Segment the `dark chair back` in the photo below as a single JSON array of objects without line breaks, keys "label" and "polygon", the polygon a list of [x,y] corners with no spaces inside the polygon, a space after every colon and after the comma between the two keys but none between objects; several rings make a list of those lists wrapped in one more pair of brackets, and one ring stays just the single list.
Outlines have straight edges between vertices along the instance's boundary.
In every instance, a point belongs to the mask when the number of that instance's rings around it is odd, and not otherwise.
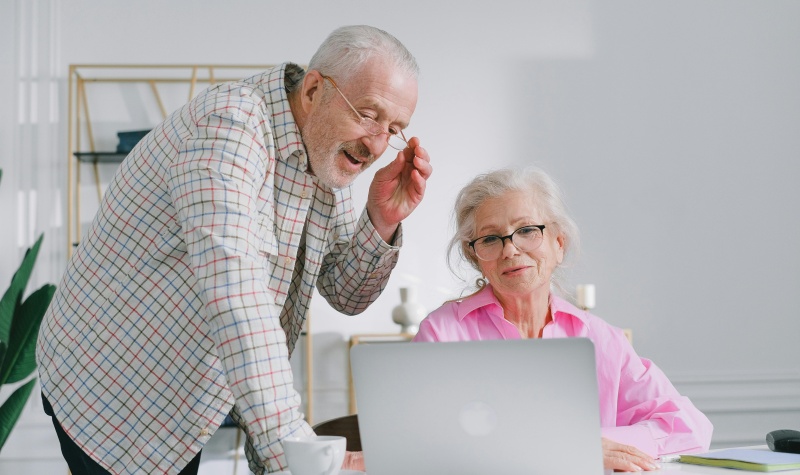
[{"label": "dark chair back", "polygon": [[353,415],[345,416],[322,422],[313,426],[314,432],[318,435],[326,435],[343,436],[347,439],[346,446],[346,450],[352,452],[358,452],[362,451],[357,415]]}]

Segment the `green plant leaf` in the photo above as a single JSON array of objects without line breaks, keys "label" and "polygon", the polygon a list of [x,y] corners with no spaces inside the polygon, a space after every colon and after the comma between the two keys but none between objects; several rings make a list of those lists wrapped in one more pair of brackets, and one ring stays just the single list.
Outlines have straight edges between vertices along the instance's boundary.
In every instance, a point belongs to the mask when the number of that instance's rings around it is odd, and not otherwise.
[{"label": "green plant leaf", "polygon": [[21,297],[21,293],[17,287],[15,286],[12,277],[12,285],[8,288],[0,301],[0,341],[9,342],[11,323],[16,309],[19,305],[19,301]]},{"label": "green plant leaf", "polygon": [[0,366],[3,363],[5,355],[7,348],[7,344],[4,342],[0,341]]},{"label": "green plant leaf", "polygon": [[22,380],[29,376],[36,368],[35,352],[39,329],[43,318],[55,291],[55,285],[46,284],[30,295],[20,307],[14,317],[10,334],[10,340],[6,356],[0,367],[0,384],[14,383]]},{"label": "green plant leaf", "polygon": [[45,234],[41,234],[34,245],[26,251],[26,253],[20,266],[13,276],[11,284],[0,301],[0,341],[9,342],[9,337],[14,313],[20,304],[23,293],[32,272],[44,235]]},{"label": "green plant leaf", "polygon": [[20,416],[31,393],[37,380],[35,378],[30,381],[13,392],[0,408],[0,449],[1,451],[10,433]]}]

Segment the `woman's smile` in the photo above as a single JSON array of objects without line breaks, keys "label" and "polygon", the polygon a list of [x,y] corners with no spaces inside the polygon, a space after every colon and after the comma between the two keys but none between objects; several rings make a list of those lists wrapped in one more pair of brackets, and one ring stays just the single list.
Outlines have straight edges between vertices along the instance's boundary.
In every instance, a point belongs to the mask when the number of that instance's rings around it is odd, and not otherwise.
[{"label": "woman's smile", "polygon": [[514,266],[508,269],[507,269],[502,272],[502,275],[507,276],[512,276],[520,274],[531,268],[533,266]]}]

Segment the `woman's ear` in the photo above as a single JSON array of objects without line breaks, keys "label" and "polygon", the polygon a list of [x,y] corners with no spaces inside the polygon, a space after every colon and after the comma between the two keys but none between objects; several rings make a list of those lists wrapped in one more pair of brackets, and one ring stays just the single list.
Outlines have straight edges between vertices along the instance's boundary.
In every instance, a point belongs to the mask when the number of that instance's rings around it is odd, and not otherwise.
[{"label": "woman's ear", "polygon": [[557,256],[557,262],[559,266],[563,261],[565,253],[566,238],[563,234],[559,234],[556,239],[557,249],[556,248]]}]

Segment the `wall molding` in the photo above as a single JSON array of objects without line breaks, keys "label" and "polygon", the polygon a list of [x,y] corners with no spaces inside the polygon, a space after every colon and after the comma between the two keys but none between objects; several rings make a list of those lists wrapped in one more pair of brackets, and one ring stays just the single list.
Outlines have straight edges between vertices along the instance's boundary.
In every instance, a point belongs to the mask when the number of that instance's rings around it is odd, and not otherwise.
[{"label": "wall molding", "polygon": [[800,411],[800,371],[782,371],[778,372],[730,372],[726,373],[716,372],[703,373],[691,372],[674,374],[670,379],[680,392],[690,397],[698,407],[705,411],[726,413],[735,412]]},{"label": "wall molding", "polygon": [[749,371],[728,370],[726,371],[680,371],[670,372],[670,380],[685,383],[708,383],[717,384],[721,383],[742,382],[800,382],[800,370],[781,370],[761,371],[747,370]]},{"label": "wall molding", "polygon": [[690,398],[695,405],[706,414],[715,426],[712,442],[712,448],[765,444],[765,434],[774,429],[796,427],[800,418],[800,371],[788,370],[778,371],[676,372],[671,374],[670,380],[682,394]]}]

